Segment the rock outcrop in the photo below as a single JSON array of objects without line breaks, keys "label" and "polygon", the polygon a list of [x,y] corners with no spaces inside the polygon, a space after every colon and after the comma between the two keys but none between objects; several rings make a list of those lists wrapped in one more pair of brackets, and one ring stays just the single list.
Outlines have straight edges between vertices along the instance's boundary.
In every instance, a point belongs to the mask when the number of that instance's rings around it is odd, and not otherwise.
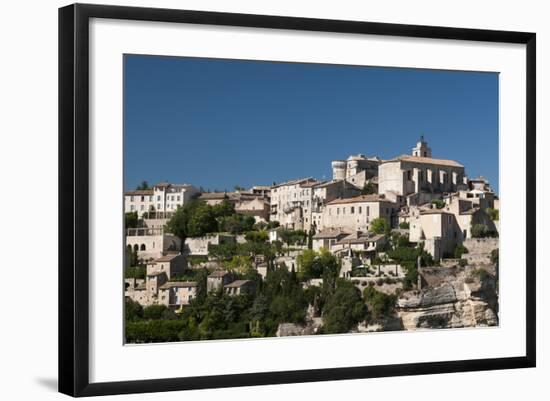
[{"label": "rock outcrop", "polygon": [[498,325],[498,298],[495,275],[495,266],[485,266],[483,270],[469,266],[465,267],[421,269],[420,273],[423,280],[426,284],[423,289],[403,292],[397,300],[397,316],[401,318],[404,329],[409,330],[433,328],[453,328]]}]

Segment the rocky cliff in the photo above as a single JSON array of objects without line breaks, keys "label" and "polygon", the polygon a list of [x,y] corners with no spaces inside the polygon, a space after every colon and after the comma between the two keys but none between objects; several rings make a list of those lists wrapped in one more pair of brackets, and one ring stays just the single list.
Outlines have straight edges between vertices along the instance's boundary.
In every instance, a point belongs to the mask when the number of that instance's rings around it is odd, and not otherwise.
[{"label": "rocky cliff", "polygon": [[422,289],[403,292],[398,299],[396,313],[402,321],[404,330],[411,330],[427,328],[453,328],[498,325],[498,296],[496,267],[492,265],[472,267],[474,266],[443,268],[429,268],[421,269],[420,274],[422,278]]}]

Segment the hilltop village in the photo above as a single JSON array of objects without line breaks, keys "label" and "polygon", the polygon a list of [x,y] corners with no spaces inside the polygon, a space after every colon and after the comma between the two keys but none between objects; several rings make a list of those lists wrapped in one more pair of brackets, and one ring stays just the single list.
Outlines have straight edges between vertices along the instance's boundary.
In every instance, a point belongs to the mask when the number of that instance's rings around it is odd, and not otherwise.
[{"label": "hilltop village", "polygon": [[359,155],[332,162],[333,180],[323,181],[308,177],[246,189],[237,187],[233,192],[207,192],[193,185],[162,182],[150,187],[146,183],[124,194],[126,254],[125,261],[126,342],[145,342],[297,335],[498,325],[498,267],[499,199],[484,177],[471,178],[466,175],[465,167],[456,161],[433,157],[427,142],[421,137],[409,154],[387,160]]}]

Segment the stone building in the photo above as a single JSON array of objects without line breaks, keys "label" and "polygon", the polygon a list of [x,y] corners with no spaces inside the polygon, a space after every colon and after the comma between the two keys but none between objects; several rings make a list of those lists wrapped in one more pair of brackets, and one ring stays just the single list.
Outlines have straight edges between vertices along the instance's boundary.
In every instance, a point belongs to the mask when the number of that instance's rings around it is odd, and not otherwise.
[{"label": "stone building", "polygon": [[171,281],[163,284],[159,287],[158,302],[159,304],[163,304],[172,309],[176,309],[189,304],[191,300],[197,297],[197,283],[189,281]]},{"label": "stone building", "polygon": [[234,275],[228,271],[220,270],[216,270],[210,274],[207,278],[207,290],[208,292],[212,291],[216,291],[222,289],[226,285],[234,281]]},{"label": "stone building", "polygon": [[165,273],[168,279],[176,277],[183,274],[187,266],[186,257],[180,254],[169,254],[154,260],[147,264],[147,273],[148,275],[156,273]]},{"label": "stone building", "polygon": [[385,235],[365,232],[356,232],[345,237],[334,243],[330,249],[332,253],[339,254],[349,253],[358,254],[365,256],[370,256],[374,257],[376,252],[382,248],[386,243],[386,239]]},{"label": "stone building", "polygon": [[327,182],[321,182],[311,178],[307,178],[286,182],[272,187],[271,194],[271,220],[275,220],[279,222],[282,227],[296,229],[309,230],[314,224],[317,225],[316,221],[313,217],[319,217],[325,205],[333,199],[351,197],[359,194],[360,190],[355,186],[350,184],[345,180],[339,180]]},{"label": "stone building", "polygon": [[327,228],[316,233],[312,238],[312,250],[318,251],[322,248],[330,250],[333,245],[337,242],[350,234],[351,233],[338,228]]},{"label": "stone building", "polygon": [[398,208],[396,203],[390,201],[379,195],[361,195],[351,198],[334,200],[326,204],[323,213],[320,229],[331,228],[338,228],[348,232],[369,231],[371,222],[375,219],[379,218],[383,218],[387,220],[390,226],[394,226],[395,214]]},{"label": "stone building", "polygon": [[332,162],[333,180],[346,180],[361,189],[367,181],[372,178],[378,176],[378,167],[381,161],[378,157],[370,157],[368,158],[361,154],[349,156],[347,160],[337,160]]},{"label": "stone building", "polygon": [[[451,193],[466,188],[464,166],[453,160],[440,159],[432,158],[431,150],[422,138],[413,149],[411,156],[403,155],[393,159],[382,161],[378,169],[378,193],[389,198],[395,197],[400,203],[415,204],[421,204],[430,200],[429,196],[422,198],[421,194],[434,194]],[[415,195],[414,199],[411,203],[411,195]]]},{"label": "stone building", "polygon": [[181,239],[169,233],[165,233],[163,228],[150,228],[144,227],[142,228],[130,228],[126,230],[126,235],[125,239],[126,243],[126,247],[128,251],[136,251],[138,258],[146,261],[159,258],[171,252],[178,252],[181,248]]},{"label": "stone building", "polygon": [[229,295],[234,296],[238,295],[251,294],[256,291],[256,283],[251,280],[237,280],[223,286],[224,292]]},{"label": "stone building", "polygon": [[462,243],[463,239],[461,229],[454,214],[449,211],[433,208],[427,209],[411,208],[409,235],[409,241],[417,243],[424,242],[424,249],[432,255],[435,260],[439,260],[448,255],[452,255],[457,244]]},{"label": "stone building", "polygon": [[160,212],[174,212],[178,206],[183,205],[199,195],[199,190],[190,184],[172,184],[165,182],[161,182],[149,189],[129,191],[125,192],[124,197],[124,208],[125,212],[137,212],[139,217],[142,217],[145,212],[153,211]]},{"label": "stone building", "polygon": [[192,256],[208,256],[209,252],[209,245],[219,245],[225,243],[234,243],[236,240],[234,235],[228,234],[217,233],[215,234],[211,234],[201,237],[194,237],[186,238],[184,245],[184,254]]}]

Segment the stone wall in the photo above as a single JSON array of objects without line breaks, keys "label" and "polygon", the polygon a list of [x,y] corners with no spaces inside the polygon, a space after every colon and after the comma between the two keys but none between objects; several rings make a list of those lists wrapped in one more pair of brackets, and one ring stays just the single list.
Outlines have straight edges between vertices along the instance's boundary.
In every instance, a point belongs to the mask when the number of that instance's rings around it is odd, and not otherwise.
[{"label": "stone wall", "polygon": [[463,258],[467,259],[469,264],[491,264],[491,251],[499,248],[499,238],[469,238],[464,241],[463,244],[468,250],[468,253],[463,255]]}]

